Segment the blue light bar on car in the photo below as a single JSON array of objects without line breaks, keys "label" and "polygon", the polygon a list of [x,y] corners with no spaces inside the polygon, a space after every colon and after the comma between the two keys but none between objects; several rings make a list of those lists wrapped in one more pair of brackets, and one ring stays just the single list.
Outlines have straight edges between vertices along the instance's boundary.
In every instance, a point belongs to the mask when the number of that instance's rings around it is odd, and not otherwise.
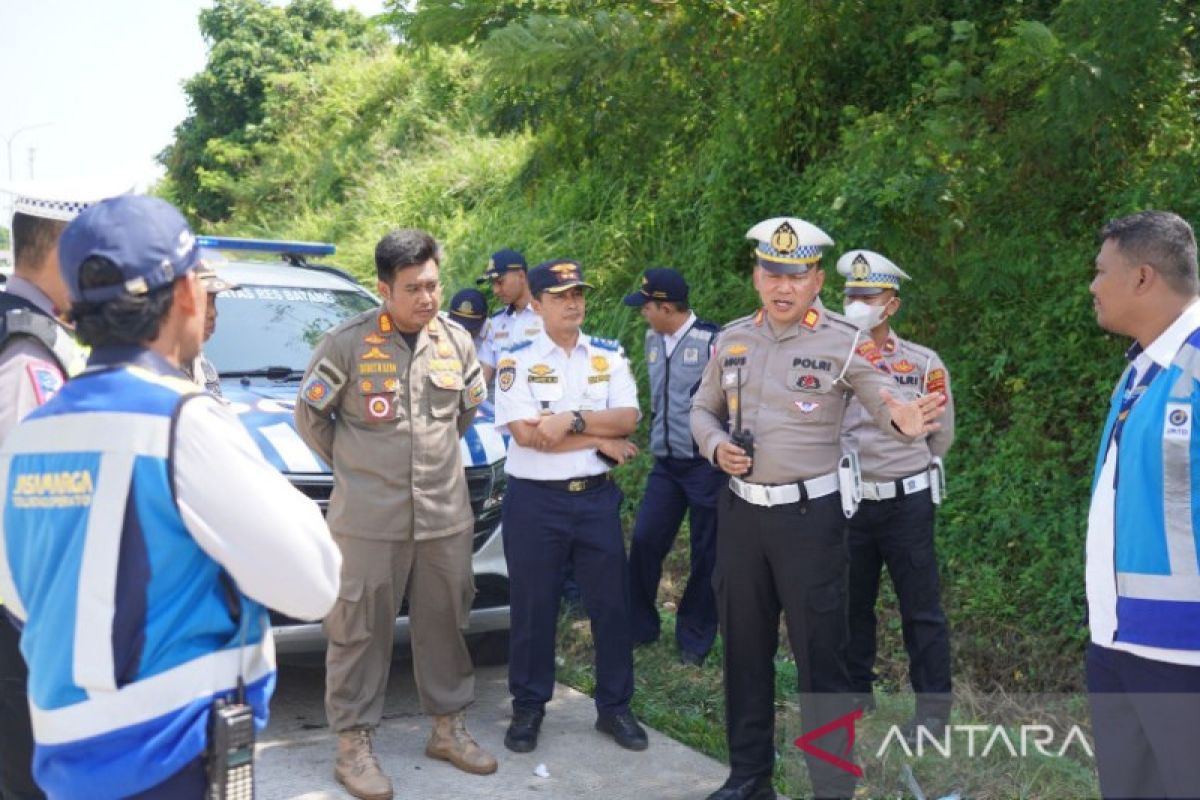
[{"label": "blue light bar on car", "polygon": [[336,251],[335,245],[328,243],[257,239],[207,236],[197,236],[197,242],[200,247],[215,249],[320,256],[334,255]]}]

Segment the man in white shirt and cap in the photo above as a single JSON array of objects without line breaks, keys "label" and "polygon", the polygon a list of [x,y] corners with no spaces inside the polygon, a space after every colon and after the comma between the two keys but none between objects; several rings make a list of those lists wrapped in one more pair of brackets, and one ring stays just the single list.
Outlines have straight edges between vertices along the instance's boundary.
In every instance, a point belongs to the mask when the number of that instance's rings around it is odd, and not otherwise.
[{"label": "man in white shirt and cap", "polygon": [[[206,290],[206,305],[203,341],[207,342],[214,334],[218,315],[216,304],[216,296],[222,292],[239,289],[238,285],[220,276],[214,268],[203,260],[196,269],[196,273]],[[181,365],[181,371],[196,383],[210,393],[218,397],[222,397],[219,374],[214,366],[201,350],[192,361]]]}]

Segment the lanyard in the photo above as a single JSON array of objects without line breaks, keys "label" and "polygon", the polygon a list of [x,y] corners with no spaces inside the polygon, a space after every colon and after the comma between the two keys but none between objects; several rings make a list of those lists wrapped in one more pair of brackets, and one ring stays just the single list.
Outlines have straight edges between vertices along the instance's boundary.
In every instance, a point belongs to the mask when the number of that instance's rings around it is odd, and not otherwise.
[{"label": "lanyard", "polygon": [[1121,403],[1106,450],[1114,443],[1119,447],[1120,437],[1128,417],[1135,403],[1145,392],[1150,383],[1155,379],[1163,369],[1157,362],[1152,362],[1136,385],[1133,387],[1134,373],[1132,369],[1126,382]]}]

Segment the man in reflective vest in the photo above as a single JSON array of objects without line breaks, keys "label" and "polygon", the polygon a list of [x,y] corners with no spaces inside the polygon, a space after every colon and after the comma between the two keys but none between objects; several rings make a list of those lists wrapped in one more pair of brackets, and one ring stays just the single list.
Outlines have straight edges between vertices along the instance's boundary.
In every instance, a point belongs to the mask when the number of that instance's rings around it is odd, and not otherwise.
[{"label": "man in reflective vest", "polygon": [[[86,369],[16,427],[0,447],[0,590],[8,611],[22,624],[21,651],[29,668],[29,699],[35,742],[33,775],[49,796],[200,798],[205,793],[207,728],[214,700],[230,698],[243,683],[258,726],[265,725],[274,679],[273,646],[265,605],[302,620],[322,617],[335,600],[341,559],[318,509],[269,464],[229,408],[185,379],[178,367],[198,353],[204,325],[204,286],[194,273],[200,257],[195,238],[178,211],[157,197],[124,196],[104,201],[84,211],[61,235],[60,262],[80,340],[93,347]],[[255,507],[253,525],[243,515]]]}]

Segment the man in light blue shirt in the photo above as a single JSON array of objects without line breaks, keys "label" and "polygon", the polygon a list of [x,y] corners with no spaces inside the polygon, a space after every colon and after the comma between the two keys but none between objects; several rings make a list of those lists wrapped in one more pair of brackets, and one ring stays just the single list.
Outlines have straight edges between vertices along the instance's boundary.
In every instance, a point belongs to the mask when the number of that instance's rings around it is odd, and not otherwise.
[{"label": "man in light blue shirt", "polygon": [[1200,411],[1200,307],[1196,241],[1189,223],[1169,212],[1147,211],[1111,221],[1101,232],[1102,245],[1095,262],[1096,273],[1090,287],[1100,327],[1135,340],[1127,353],[1130,363],[1115,387],[1097,458],[1088,523],[1086,581],[1091,640],[1087,656],[1087,679],[1101,790],[1106,797],[1194,797],[1200,790],[1200,759],[1196,758],[1196,744],[1200,739],[1200,562],[1197,558],[1196,461],[1200,454],[1200,427],[1193,422]]}]

